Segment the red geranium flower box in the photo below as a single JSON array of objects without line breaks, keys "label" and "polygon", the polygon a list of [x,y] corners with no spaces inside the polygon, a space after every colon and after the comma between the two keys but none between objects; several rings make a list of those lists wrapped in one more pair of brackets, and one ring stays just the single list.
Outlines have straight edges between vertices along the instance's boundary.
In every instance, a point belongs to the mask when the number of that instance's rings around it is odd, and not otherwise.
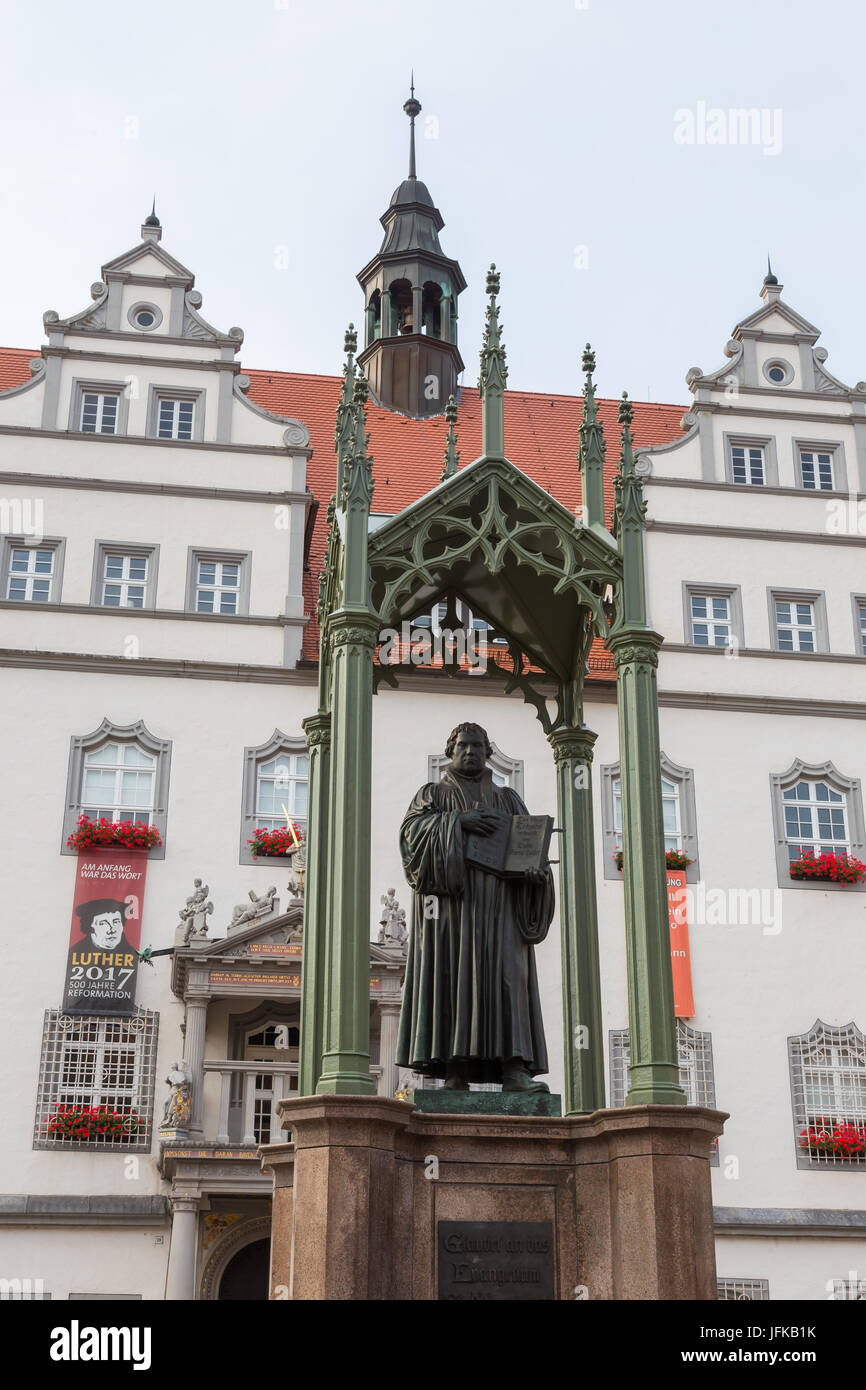
[{"label": "red geranium flower box", "polygon": [[799,858],[790,864],[790,877],[795,880],[819,880],[846,883],[859,883],[866,875],[866,864],[847,853],[825,853],[816,857],[811,849],[801,854]]},{"label": "red geranium flower box", "polygon": [[75,1140],[96,1141],[101,1137],[112,1139],[136,1136],[145,1126],[145,1120],[135,1110],[125,1113],[119,1112],[107,1106],[91,1107],[76,1105],[58,1105],[47,1126],[48,1134]]},{"label": "red geranium flower box", "polygon": [[247,841],[254,858],[263,857],[288,857],[297,851],[303,839],[303,833],[291,823],[277,829],[259,828],[255,829],[252,837]]},{"label": "red geranium flower box", "polygon": [[94,823],[86,814],[82,814],[77,820],[77,829],[67,838],[67,847],[80,851],[89,851],[100,848],[121,848],[147,850],[160,846],[162,842],[159,831],[156,827],[132,822],[114,822],[102,817]]},{"label": "red geranium flower box", "polygon": [[824,1118],[817,1118],[814,1124],[801,1132],[798,1141],[799,1147],[813,1157],[831,1156],[847,1160],[866,1157],[866,1126],[858,1125],[848,1121],[835,1122]]},{"label": "red geranium flower box", "polygon": [[[665,860],[666,868],[673,869],[686,869],[693,861],[683,853],[675,850],[669,850],[665,852]],[[623,849],[617,848],[614,855],[615,862],[618,869],[622,872],[623,866]]]}]

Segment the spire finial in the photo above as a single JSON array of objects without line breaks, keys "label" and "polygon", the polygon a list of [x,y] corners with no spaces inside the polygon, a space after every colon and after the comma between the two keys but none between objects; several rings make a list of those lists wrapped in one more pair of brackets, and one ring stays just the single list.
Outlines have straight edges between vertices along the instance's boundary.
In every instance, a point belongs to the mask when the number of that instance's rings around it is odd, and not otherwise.
[{"label": "spire finial", "polygon": [[445,413],[447,425],[446,445],[443,470],[440,476],[440,482],[443,482],[458,470],[460,454],[456,447],[456,426],[458,411],[453,394],[448,400]]},{"label": "spire finial", "polygon": [[773,273],[770,261],[770,257],[768,252],[767,263],[768,271],[764,281],[764,286],[776,286],[779,284],[778,279]]},{"label": "spire finial", "polygon": [[421,104],[414,96],[414,71],[412,69],[410,87],[411,92],[410,97],[404,104],[403,109],[410,119],[410,139],[409,178],[416,179],[415,141],[415,119],[422,109]]},{"label": "spire finial", "polygon": [[144,226],[148,226],[158,227],[161,225],[160,221],[155,212],[155,195],[154,193],[152,203],[152,208],[151,212],[145,220]]},{"label": "spire finial", "polygon": [[504,457],[504,398],[507,376],[506,356],[502,338],[502,326],[499,320],[499,308],[496,297],[500,289],[500,277],[495,264],[491,264],[486,281],[486,291],[489,297],[480,363],[479,393],[482,400],[482,445],[484,457]]},{"label": "spire finial", "polygon": [[141,228],[141,233],[142,239],[153,242],[157,242],[161,239],[162,233],[160,220],[156,214],[155,209],[155,193],[153,196],[151,213],[146,217]]},{"label": "spire finial", "polygon": [[606,450],[602,427],[599,421],[592,373],[596,370],[596,357],[588,342],[582,356],[582,367],[585,374],[584,395],[581,423],[579,427],[579,448],[578,459],[582,482],[582,511],[584,524],[604,526],[604,467]]}]

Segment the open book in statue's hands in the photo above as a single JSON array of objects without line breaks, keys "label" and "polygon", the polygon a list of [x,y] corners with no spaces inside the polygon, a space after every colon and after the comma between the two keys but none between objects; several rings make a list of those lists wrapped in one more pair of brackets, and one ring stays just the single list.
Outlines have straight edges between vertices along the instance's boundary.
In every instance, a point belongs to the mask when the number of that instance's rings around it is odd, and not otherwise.
[{"label": "open book in statue's hands", "polygon": [[548,851],[553,825],[552,817],[545,815],[512,815],[496,813],[497,827],[489,834],[468,833],[466,841],[465,858],[467,863],[504,877],[523,877],[530,871],[539,871],[546,868]]}]

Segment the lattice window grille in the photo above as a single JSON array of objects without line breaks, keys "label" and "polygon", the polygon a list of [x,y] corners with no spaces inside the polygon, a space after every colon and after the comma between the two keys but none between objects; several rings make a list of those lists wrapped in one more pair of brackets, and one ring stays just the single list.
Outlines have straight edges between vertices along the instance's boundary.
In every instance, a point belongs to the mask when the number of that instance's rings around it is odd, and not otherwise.
[{"label": "lattice window grille", "polygon": [[[56,1009],[45,1011],[34,1136],[35,1148],[150,1151],[158,1022],[157,1012],[139,1009],[129,1017],[69,1016]],[[95,1107],[106,1106],[124,1115],[134,1110],[145,1122],[144,1128],[132,1135],[99,1135],[85,1139],[50,1133],[48,1127],[59,1105]]]},{"label": "lattice window grille", "polygon": [[717,1295],[719,1301],[769,1301],[769,1287],[768,1280],[756,1279],[725,1278],[717,1280]]},{"label": "lattice window grille", "polygon": [[[677,1019],[677,1038],[680,1082],[686,1093],[688,1104],[714,1109],[716,1105],[712,1053],[711,1034],[690,1028],[683,1020]],[[612,1030],[610,1037],[610,1107],[623,1107],[630,1084],[630,1042],[628,1029]],[[718,1139],[713,1142],[711,1161],[714,1166],[718,1164]]]},{"label": "lattice window grille", "polygon": [[800,1164],[804,1167],[866,1170],[866,1152],[850,1156],[801,1148],[800,1137],[806,1128],[822,1129],[846,1123],[866,1132],[866,1036],[853,1024],[843,1028],[834,1028],[819,1022],[808,1034],[789,1039],[789,1047],[795,1139]]},{"label": "lattice window grille", "polygon": [[866,1279],[860,1279],[855,1277],[846,1279],[833,1279],[831,1297],[832,1301],[866,1301]]}]

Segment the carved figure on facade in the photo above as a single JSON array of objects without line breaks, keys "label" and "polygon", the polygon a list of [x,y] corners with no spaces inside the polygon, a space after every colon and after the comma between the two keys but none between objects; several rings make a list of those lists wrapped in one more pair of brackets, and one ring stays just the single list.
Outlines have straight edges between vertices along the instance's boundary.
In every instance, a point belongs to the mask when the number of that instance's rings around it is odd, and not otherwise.
[{"label": "carved figure on facade", "polygon": [[388,888],[386,895],[381,896],[380,901],[383,905],[380,917],[380,927],[378,935],[378,944],[392,946],[405,947],[408,936],[405,910],[398,905],[395,888]]},{"label": "carved figure on facade", "polygon": [[273,885],[262,896],[257,896],[253,889],[248,894],[250,901],[249,905],[241,903],[235,907],[229,929],[234,930],[243,925],[271,915],[276,909],[276,898],[277,888]]},{"label": "carved figure on facade", "polygon": [[189,1123],[191,1112],[191,1090],[192,1078],[185,1062],[173,1061],[166,1082],[171,1088],[165,1103],[161,1124],[162,1131],[168,1129],[185,1132]]},{"label": "carved figure on facade", "polygon": [[213,903],[208,900],[209,888],[199,877],[194,882],[194,893],[186,898],[186,905],[179,911],[180,921],[177,934],[182,934],[183,944],[187,946],[193,938],[206,941],[208,927],[207,918],[214,910]]}]

